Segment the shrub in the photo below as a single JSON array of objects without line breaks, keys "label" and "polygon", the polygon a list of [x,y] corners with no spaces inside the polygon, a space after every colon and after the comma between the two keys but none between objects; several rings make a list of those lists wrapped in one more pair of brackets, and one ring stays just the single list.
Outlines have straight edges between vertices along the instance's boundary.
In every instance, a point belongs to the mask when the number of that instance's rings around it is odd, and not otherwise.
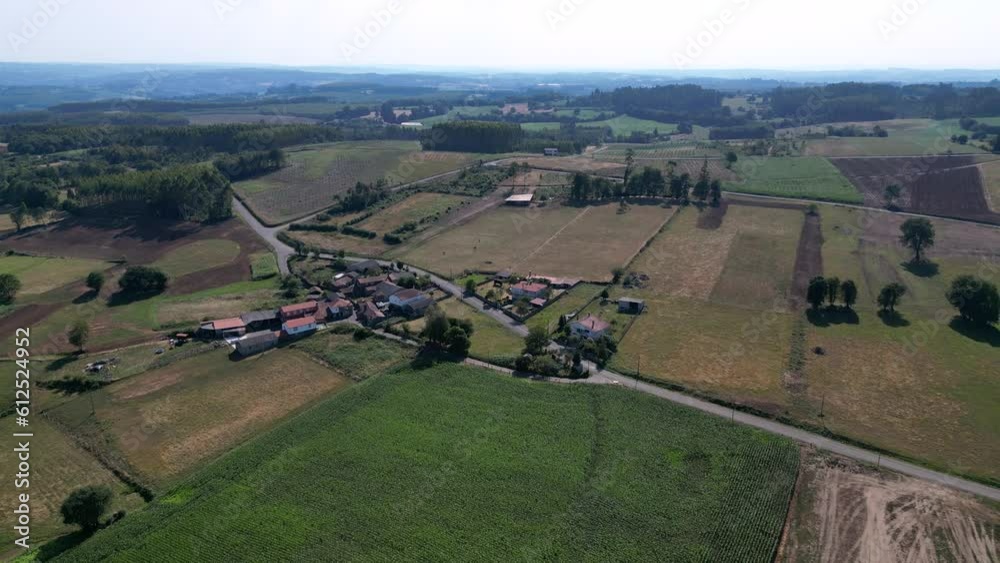
[{"label": "shrub", "polygon": [[102,517],[110,506],[113,494],[109,487],[102,485],[98,486],[89,486],[77,489],[68,496],[63,503],[60,510],[64,523],[70,525],[79,525],[84,531],[93,532],[100,527]]},{"label": "shrub", "polygon": [[119,286],[123,292],[133,294],[144,294],[159,293],[166,289],[168,281],[166,274],[155,268],[144,266],[129,267],[119,281]]}]

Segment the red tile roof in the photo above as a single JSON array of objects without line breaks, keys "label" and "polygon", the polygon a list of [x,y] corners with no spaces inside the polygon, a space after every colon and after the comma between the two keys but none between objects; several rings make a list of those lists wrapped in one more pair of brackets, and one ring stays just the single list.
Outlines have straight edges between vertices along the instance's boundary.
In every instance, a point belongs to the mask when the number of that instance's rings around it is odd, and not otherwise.
[{"label": "red tile roof", "polygon": [[238,318],[232,318],[226,319],[212,321],[212,323],[214,330],[229,330],[243,328],[246,326],[242,319]]},{"label": "red tile roof", "polygon": [[577,322],[590,332],[593,333],[598,332],[602,332],[610,328],[610,324],[591,314],[589,314]]},{"label": "red tile roof", "polygon": [[285,315],[299,313],[306,311],[314,311],[318,309],[318,304],[314,301],[311,301],[303,303],[290,305],[281,308],[280,311],[283,316]]},{"label": "red tile roof", "polygon": [[311,316],[301,318],[288,321],[284,324],[284,329],[291,329],[298,328],[316,323],[316,319]]},{"label": "red tile roof", "polygon": [[519,290],[528,293],[538,293],[545,290],[548,286],[544,284],[540,283],[535,283],[521,282],[510,288],[513,290]]}]

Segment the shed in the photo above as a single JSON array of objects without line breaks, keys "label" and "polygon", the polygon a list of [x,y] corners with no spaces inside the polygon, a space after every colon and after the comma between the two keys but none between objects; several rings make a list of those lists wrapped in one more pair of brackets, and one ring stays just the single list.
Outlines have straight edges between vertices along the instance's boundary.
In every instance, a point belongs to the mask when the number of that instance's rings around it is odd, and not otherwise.
[{"label": "shed", "polygon": [[263,331],[252,333],[245,336],[236,342],[236,351],[243,356],[248,356],[262,352],[275,347],[278,342],[278,335],[273,331]]},{"label": "shed", "polygon": [[618,312],[626,314],[641,314],[645,308],[645,301],[638,299],[625,297],[618,300]]},{"label": "shed", "polygon": [[505,200],[506,205],[528,207],[532,202],[535,194],[517,194],[509,197]]}]

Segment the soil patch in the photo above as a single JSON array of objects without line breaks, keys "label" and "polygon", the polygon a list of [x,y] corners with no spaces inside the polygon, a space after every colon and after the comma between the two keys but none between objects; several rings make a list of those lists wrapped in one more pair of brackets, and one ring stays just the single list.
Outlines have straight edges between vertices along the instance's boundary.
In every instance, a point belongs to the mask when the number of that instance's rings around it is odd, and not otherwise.
[{"label": "soil patch", "polygon": [[0,318],[0,334],[13,335],[18,328],[30,327],[41,322],[50,315],[67,305],[66,303],[46,303],[44,304],[32,304],[18,308],[10,314]]},{"label": "soil patch", "polygon": [[790,296],[791,306],[795,309],[801,309],[805,304],[809,282],[814,278],[823,275],[823,268],[822,247],[823,241],[821,219],[819,215],[807,215],[802,228],[796,255],[796,261],[793,275],[792,288]]},{"label": "soil patch", "polygon": [[709,207],[707,211],[703,211],[699,217],[697,224],[697,228],[705,230],[716,230],[721,227],[729,206],[728,201],[724,200],[716,207]]}]

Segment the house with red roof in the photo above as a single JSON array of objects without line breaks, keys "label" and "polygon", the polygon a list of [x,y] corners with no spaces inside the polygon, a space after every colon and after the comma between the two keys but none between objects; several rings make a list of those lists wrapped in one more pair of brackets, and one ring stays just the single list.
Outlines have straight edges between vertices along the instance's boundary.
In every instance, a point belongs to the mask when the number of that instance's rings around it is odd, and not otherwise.
[{"label": "house with red roof", "polygon": [[610,331],[611,325],[607,322],[591,314],[588,314],[582,318],[571,323],[570,328],[572,334],[585,338],[595,340],[607,335]]},{"label": "house with red roof", "polygon": [[514,299],[527,298],[530,300],[546,297],[549,288],[545,283],[529,282],[521,282],[510,287],[510,292]]},{"label": "house with red roof", "polygon": [[293,319],[297,319],[309,316],[314,316],[318,311],[318,303],[315,301],[308,301],[308,302],[290,305],[282,307],[279,311],[280,320],[285,321]]},{"label": "house with red roof", "polygon": [[239,337],[246,334],[246,323],[240,318],[231,318],[212,321],[202,324],[199,330],[204,334],[217,338],[224,338]]},{"label": "house with red roof", "polygon": [[318,330],[318,325],[316,319],[310,315],[302,318],[293,319],[286,321],[282,324],[282,331],[285,336],[294,337],[304,335]]}]

